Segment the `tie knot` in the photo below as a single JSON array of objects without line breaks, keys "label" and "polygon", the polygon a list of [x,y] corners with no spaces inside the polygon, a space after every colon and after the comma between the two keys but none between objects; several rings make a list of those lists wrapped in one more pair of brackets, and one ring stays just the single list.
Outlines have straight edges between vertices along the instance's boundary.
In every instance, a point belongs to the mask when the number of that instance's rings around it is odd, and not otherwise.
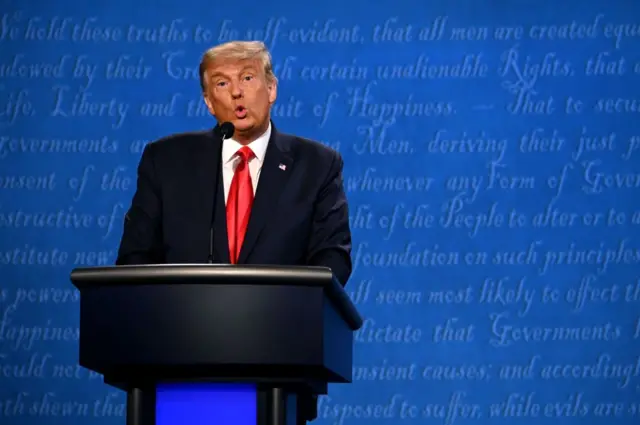
[{"label": "tie knot", "polygon": [[254,156],[254,153],[249,146],[245,146],[240,149],[239,149],[237,153],[243,162],[247,162],[249,160]]}]

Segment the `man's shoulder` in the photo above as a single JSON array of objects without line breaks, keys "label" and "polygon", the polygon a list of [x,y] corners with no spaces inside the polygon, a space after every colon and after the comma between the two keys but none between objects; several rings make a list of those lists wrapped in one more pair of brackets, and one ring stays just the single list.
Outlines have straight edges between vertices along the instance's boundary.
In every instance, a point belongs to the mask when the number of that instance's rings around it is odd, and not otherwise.
[{"label": "man's shoulder", "polygon": [[153,152],[154,155],[160,155],[169,154],[173,155],[181,151],[188,151],[193,148],[201,145],[208,140],[212,138],[212,130],[208,130],[190,131],[171,134],[152,141],[147,144],[146,149]]},{"label": "man's shoulder", "polygon": [[330,163],[336,161],[336,160],[341,161],[340,153],[335,149],[317,140],[287,133],[280,133],[281,137],[286,138],[290,145],[292,150],[298,155],[304,158],[308,158],[314,161],[318,161]]}]

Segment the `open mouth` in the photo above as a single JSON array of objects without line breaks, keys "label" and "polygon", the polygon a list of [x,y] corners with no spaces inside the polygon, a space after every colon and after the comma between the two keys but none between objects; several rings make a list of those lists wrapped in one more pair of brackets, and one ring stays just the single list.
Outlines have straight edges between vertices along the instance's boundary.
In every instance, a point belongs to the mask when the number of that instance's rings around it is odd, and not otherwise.
[{"label": "open mouth", "polygon": [[235,113],[236,117],[240,119],[245,118],[247,114],[247,110],[244,106],[240,105],[235,108]]}]

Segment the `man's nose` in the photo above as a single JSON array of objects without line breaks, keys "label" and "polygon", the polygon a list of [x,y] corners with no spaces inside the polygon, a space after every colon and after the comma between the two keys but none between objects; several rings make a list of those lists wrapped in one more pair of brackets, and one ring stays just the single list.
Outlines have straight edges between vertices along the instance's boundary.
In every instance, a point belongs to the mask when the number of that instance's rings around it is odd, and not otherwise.
[{"label": "man's nose", "polygon": [[236,83],[232,83],[230,92],[233,98],[237,98],[241,97],[243,93],[241,88],[239,84]]}]

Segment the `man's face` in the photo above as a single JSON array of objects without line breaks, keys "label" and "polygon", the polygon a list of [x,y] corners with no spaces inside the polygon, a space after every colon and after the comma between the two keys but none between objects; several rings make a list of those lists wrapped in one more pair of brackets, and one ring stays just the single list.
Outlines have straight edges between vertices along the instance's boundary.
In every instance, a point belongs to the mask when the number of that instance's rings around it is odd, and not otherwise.
[{"label": "man's face", "polygon": [[276,81],[268,81],[259,60],[247,60],[231,62],[221,60],[211,65],[205,74],[206,82],[204,98],[210,112],[221,123],[228,121],[233,123],[236,129],[234,134],[241,142],[243,138],[249,139],[260,135],[267,129],[270,115],[270,106],[275,102],[277,95],[277,88]]}]

